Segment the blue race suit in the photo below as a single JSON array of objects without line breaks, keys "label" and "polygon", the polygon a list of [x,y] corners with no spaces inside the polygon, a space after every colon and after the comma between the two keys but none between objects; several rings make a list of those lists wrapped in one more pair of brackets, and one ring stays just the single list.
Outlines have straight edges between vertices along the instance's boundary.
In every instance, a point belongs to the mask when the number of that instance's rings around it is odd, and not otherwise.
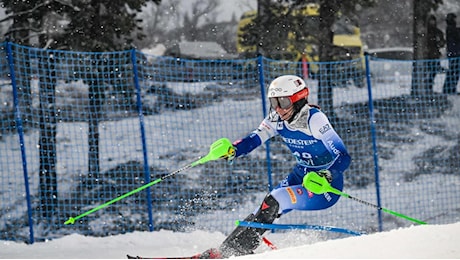
[{"label": "blue race suit", "polygon": [[236,157],[243,156],[249,153],[272,137],[279,135],[290,150],[295,158],[297,163],[288,176],[277,185],[270,193],[279,203],[279,214],[284,214],[294,209],[299,210],[318,210],[327,208],[335,204],[340,196],[332,193],[326,193],[317,195],[305,189],[302,185],[303,177],[310,171],[317,171],[323,169],[329,170],[332,174],[332,180],[331,185],[338,190],[342,190],[343,186],[343,172],[349,167],[351,159],[343,142],[333,128],[325,114],[317,108],[305,105],[295,116],[291,122],[281,120],[278,114],[274,110],[262,121],[258,128],[244,138],[233,143],[236,149]]}]

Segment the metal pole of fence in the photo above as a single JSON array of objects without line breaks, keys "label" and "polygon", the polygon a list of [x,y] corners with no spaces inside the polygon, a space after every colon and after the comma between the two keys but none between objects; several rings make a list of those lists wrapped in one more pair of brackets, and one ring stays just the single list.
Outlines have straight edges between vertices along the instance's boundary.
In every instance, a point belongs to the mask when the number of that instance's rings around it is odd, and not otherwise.
[{"label": "metal pole of fence", "polygon": [[[138,69],[136,57],[136,50],[132,48],[131,53],[131,60],[133,67],[134,82],[136,89],[138,114],[140,127],[142,147],[143,152],[144,164],[144,178],[146,183],[150,183],[150,174],[148,160],[148,155],[146,141],[146,136],[145,132],[143,111],[142,107],[141,92],[139,81]],[[149,230],[152,231],[154,230],[153,221],[152,207],[152,203],[150,189],[146,189],[146,197],[148,214],[149,224]]]},{"label": "metal pole of fence", "polygon": [[[381,205],[380,193],[380,189],[378,163],[378,154],[376,142],[375,120],[374,116],[373,103],[372,89],[371,80],[371,76],[369,62],[369,55],[367,54],[365,55],[366,75],[369,101],[369,114],[371,131],[373,150],[374,168],[375,182],[376,188],[377,206],[380,207]],[[383,224],[381,211],[377,210],[378,221],[379,225],[379,231],[381,232],[383,229]]]},{"label": "metal pole of fence", "polygon": [[[259,83],[261,91],[261,96],[263,113],[263,117],[266,117],[267,113],[266,96],[265,92],[264,75],[263,56],[260,54],[258,54],[257,59],[257,64],[259,79]],[[266,141],[266,149],[267,167],[267,171],[268,183],[269,191],[273,190],[273,185],[271,176],[272,176],[271,166],[270,153],[270,141]]]},{"label": "metal pole of fence", "polygon": [[7,41],[5,42],[10,73],[11,83],[13,92],[14,100],[14,105],[16,117],[16,121],[19,140],[21,151],[23,171],[24,181],[26,196],[27,207],[29,228],[29,239],[30,245],[34,243],[33,221],[32,216],[32,210],[30,198],[31,198],[30,193],[28,176],[27,163],[24,139],[24,134],[22,124],[21,113],[20,113],[18,97],[17,89],[15,72],[14,68],[13,53],[11,43]]}]

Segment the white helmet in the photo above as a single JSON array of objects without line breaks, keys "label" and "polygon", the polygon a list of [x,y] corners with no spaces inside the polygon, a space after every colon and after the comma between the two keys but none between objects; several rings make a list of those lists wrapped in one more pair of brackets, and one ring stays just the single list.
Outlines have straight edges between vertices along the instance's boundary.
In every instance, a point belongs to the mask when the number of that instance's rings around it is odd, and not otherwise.
[{"label": "white helmet", "polygon": [[282,97],[286,97],[291,96],[300,91],[307,89],[306,96],[308,96],[308,88],[304,80],[298,76],[292,75],[284,75],[278,77],[272,81],[268,89],[268,98]]}]

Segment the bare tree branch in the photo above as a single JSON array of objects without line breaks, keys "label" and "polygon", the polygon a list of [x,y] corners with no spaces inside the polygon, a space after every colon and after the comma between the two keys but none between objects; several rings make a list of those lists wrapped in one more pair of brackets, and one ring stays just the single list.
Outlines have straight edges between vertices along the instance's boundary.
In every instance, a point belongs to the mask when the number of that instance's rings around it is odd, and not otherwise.
[{"label": "bare tree branch", "polygon": [[80,11],[81,10],[77,7],[65,1],[59,0],[47,0],[37,5],[30,9],[25,11],[19,12],[9,15],[2,19],[0,19],[0,23],[10,20],[14,19],[14,18],[23,16],[34,12],[38,9],[42,7],[46,6],[52,3],[52,2],[56,2],[64,6],[68,6],[72,8],[72,9],[76,11]]}]

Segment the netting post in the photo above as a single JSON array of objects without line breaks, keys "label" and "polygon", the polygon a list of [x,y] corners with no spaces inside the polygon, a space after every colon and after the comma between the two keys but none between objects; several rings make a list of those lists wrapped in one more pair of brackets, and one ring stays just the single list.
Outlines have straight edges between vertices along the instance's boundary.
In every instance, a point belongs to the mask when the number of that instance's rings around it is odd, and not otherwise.
[{"label": "netting post", "polygon": [[[263,113],[263,115],[264,119],[267,115],[267,108],[266,99],[264,79],[264,77],[263,56],[259,54],[257,58],[257,65],[259,77],[259,81],[261,92],[262,107]],[[270,155],[270,141],[268,140],[265,144],[266,148],[267,168],[268,186],[270,192],[273,188],[273,185],[271,176],[272,176],[271,164]]]},{"label": "netting post", "polygon": [[33,225],[32,212],[30,191],[29,186],[26,154],[25,147],[23,126],[22,125],[21,113],[19,108],[19,104],[14,66],[13,55],[11,44],[11,42],[5,42],[5,48],[7,56],[10,74],[11,83],[13,92],[14,106],[16,121],[16,125],[18,133],[20,146],[21,150],[22,162],[23,169],[24,183],[26,195],[27,208],[29,228],[29,240],[30,244],[34,244],[34,238]]},{"label": "netting post", "polygon": [[[376,189],[377,205],[381,208],[380,189],[379,175],[378,164],[378,156],[375,126],[375,121],[373,107],[372,87],[371,82],[371,76],[369,62],[369,56],[366,52],[365,58],[366,76],[368,91],[369,113],[371,132],[373,151],[374,168],[375,182]],[[378,221],[379,225],[379,229],[380,233],[383,230],[382,225],[383,225],[382,220],[382,214],[380,210],[377,210]]]},{"label": "netting post", "polygon": [[[131,53],[131,60],[133,67],[133,79],[136,90],[137,102],[137,107],[140,127],[142,147],[144,160],[144,173],[145,183],[150,183],[150,173],[149,169],[147,147],[146,142],[146,138],[144,124],[144,120],[142,107],[141,92],[139,81],[138,69],[137,65],[136,54],[136,50],[132,48]],[[150,188],[145,189],[149,222],[148,226],[150,231],[154,230],[152,211],[152,203],[151,199]]]}]

